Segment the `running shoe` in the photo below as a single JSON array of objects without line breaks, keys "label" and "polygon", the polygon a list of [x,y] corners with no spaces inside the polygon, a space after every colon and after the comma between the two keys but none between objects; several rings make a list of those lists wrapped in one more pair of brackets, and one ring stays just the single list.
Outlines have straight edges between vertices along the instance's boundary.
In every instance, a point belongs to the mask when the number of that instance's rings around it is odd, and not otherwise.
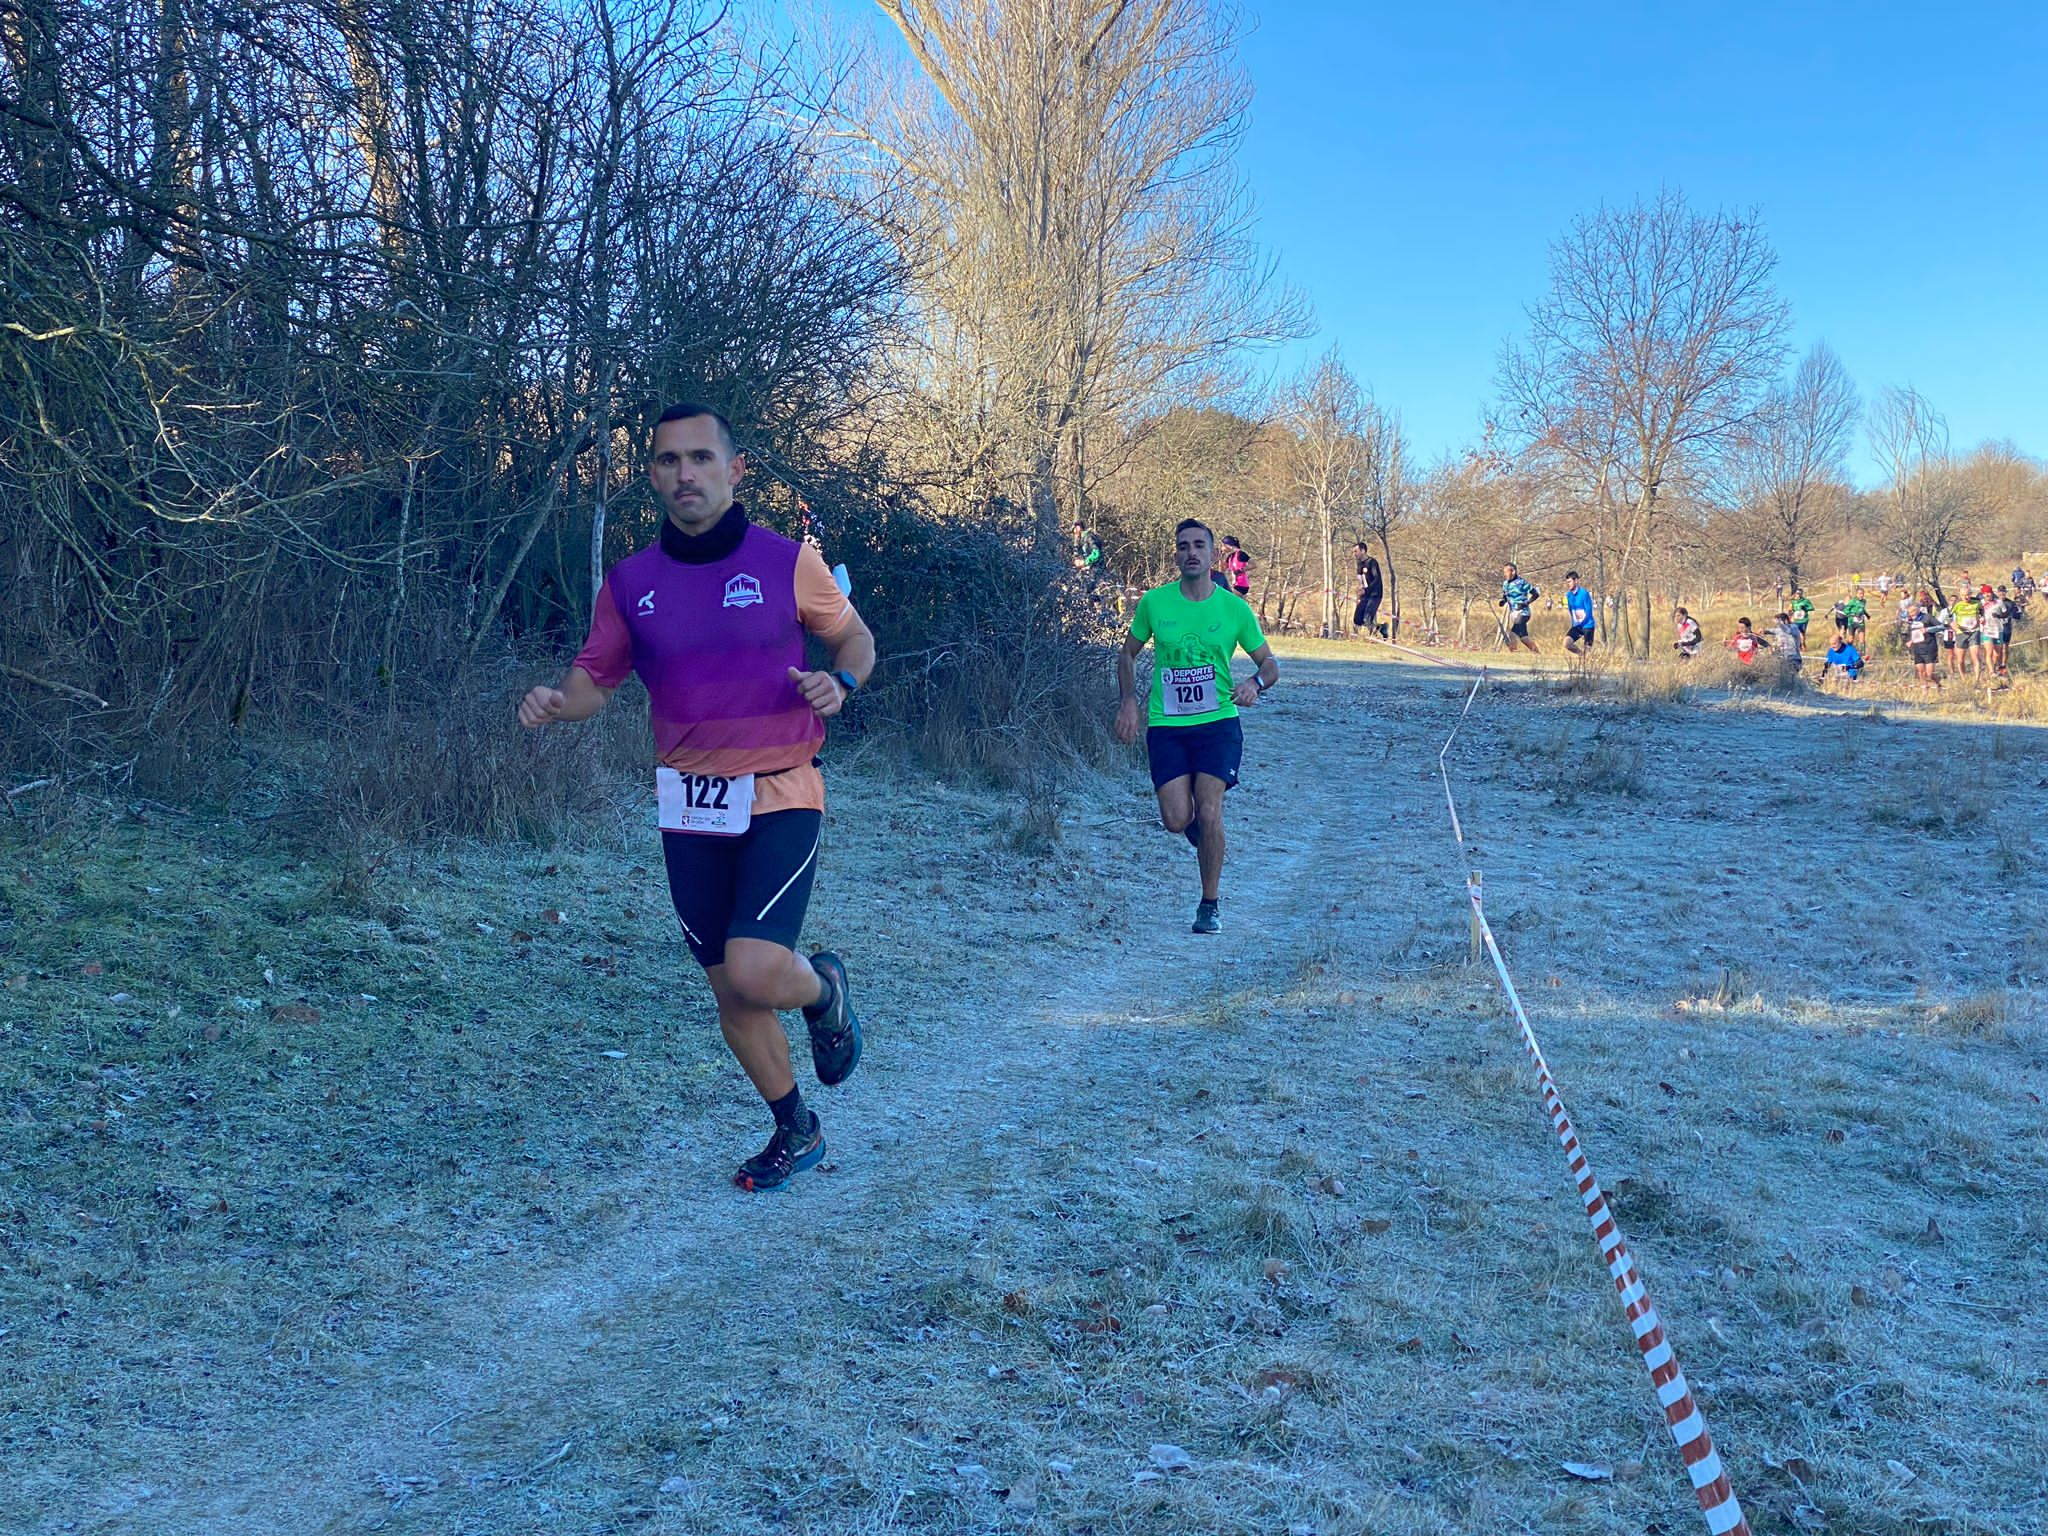
[{"label": "running shoe", "polygon": [[809,1030],[815,1075],[827,1087],[842,1083],[854,1072],[862,1053],[862,1035],[850,998],[844,965],[835,952],[814,953],[809,962],[829,987],[829,998],[814,1011],[810,1007],[802,1010]]},{"label": "running shoe", "polygon": [[753,1192],[771,1192],[783,1188],[798,1173],[814,1166],[822,1159],[825,1149],[821,1121],[814,1111],[805,1110],[807,1125],[801,1130],[778,1126],[762,1151],[742,1164],[734,1176],[735,1186]]},{"label": "running shoe", "polygon": [[1219,913],[1219,901],[1205,899],[1198,902],[1191,931],[1197,934],[1213,934],[1220,933],[1222,929]]}]

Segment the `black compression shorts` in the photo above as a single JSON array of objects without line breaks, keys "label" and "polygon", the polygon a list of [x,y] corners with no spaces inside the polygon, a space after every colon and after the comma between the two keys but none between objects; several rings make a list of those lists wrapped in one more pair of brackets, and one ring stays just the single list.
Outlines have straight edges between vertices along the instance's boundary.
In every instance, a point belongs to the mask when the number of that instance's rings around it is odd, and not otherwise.
[{"label": "black compression shorts", "polygon": [[723,963],[728,938],[762,939],[795,950],[811,892],[822,825],[821,811],[798,808],[754,816],[747,832],[734,836],[663,831],[663,852],[672,901],[691,953],[707,969]]}]

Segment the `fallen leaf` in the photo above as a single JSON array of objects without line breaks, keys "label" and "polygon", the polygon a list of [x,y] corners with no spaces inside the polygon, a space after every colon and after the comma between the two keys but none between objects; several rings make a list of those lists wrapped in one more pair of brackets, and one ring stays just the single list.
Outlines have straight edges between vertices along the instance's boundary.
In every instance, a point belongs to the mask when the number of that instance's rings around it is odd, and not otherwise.
[{"label": "fallen leaf", "polygon": [[1422,1349],[1422,1341],[1418,1334],[1400,1342],[1395,1347],[1396,1352],[1407,1354],[1419,1354]]},{"label": "fallen leaf", "polygon": [[686,1495],[694,1490],[694,1484],[687,1476],[673,1475],[663,1481],[658,1489],[661,1494],[671,1496]]},{"label": "fallen leaf", "polygon": [[1270,1283],[1278,1284],[1289,1274],[1289,1266],[1283,1259],[1269,1258],[1262,1263],[1264,1278]]},{"label": "fallen leaf", "polygon": [[1837,1145],[1845,1141],[1845,1132],[1838,1128],[1829,1130],[1826,1134],[1824,1139],[1828,1144]]},{"label": "fallen leaf", "polygon": [[1934,1217],[1930,1216],[1927,1221],[1923,1236],[1924,1240],[1931,1242],[1942,1242],[1944,1236]]},{"label": "fallen leaf", "polygon": [[222,1038],[223,1032],[222,1026],[217,1022],[212,1022],[207,1025],[202,1032],[204,1040],[210,1043],[217,1042]]},{"label": "fallen leaf", "polygon": [[1318,1182],[1317,1188],[1322,1192],[1335,1197],[1342,1197],[1345,1192],[1345,1186],[1342,1181],[1334,1175],[1327,1175]]},{"label": "fallen leaf", "polygon": [[1002,1299],[1002,1306],[1005,1311],[1020,1317],[1030,1315],[1031,1305],[1027,1293],[1020,1289],[1005,1293]]},{"label": "fallen leaf", "polygon": [[543,911],[540,915],[540,921],[549,925],[559,924],[564,920],[559,910],[550,908]]},{"label": "fallen leaf", "polygon": [[1382,1235],[1391,1229],[1391,1220],[1383,1218],[1366,1218],[1361,1223],[1361,1230],[1368,1235]]},{"label": "fallen leaf", "polygon": [[1450,1336],[1453,1343],[1459,1350],[1468,1353],[1478,1353],[1478,1347],[1464,1340],[1454,1329]]},{"label": "fallen leaf", "polygon": [[26,973],[18,973],[9,977],[5,986],[10,990],[17,990],[26,986],[28,979]]},{"label": "fallen leaf", "polygon": [[1565,1461],[1560,1464],[1563,1470],[1572,1476],[1586,1481],[1603,1481],[1612,1479],[1614,1475],[1613,1469],[1606,1465],[1572,1461]]},{"label": "fallen leaf", "polygon": [[87,977],[97,977],[104,974],[104,965],[95,959],[86,963],[80,968],[80,975]]},{"label": "fallen leaf", "polygon": [[1149,1447],[1149,1456],[1154,1466],[1165,1472],[1193,1470],[1194,1464],[1187,1451],[1178,1446],[1166,1443],[1155,1443]]},{"label": "fallen leaf", "polygon": [[1875,1296],[1863,1284],[1852,1284],[1850,1298],[1853,1304],[1860,1307],[1867,1307],[1875,1304]]},{"label": "fallen leaf", "polygon": [[321,1012],[303,1001],[281,1005],[271,1009],[269,1016],[272,1023],[303,1024],[318,1024],[322,1018]]},{"label": "fallen leaf", "polygon": [[1910,1482],[1916,1480],[1917,1474],[1909,1467],[1899,1460],[1887,1458],[1885,1465],[1894,1475],[1903,1482]]},{"label": "fallen leaf", "polygon": [[1665,1081],[1658,1081],[1657,1087],[1669,1096],[1676,1096],[1678,1091],[1674,1085]]}]

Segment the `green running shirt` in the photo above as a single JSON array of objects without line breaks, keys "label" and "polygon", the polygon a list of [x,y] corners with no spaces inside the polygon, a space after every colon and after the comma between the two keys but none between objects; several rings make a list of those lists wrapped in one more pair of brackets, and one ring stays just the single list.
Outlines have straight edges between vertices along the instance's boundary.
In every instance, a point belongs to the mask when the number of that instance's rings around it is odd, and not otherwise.
[{"label": "green running shirt", "polygon": [[[1199,603],[1187,599],[1177,580],[1146,592],[1138,601],[1130,633],[1139,642],[1151,641],[1155,653],[1148,719],[1151,726],[1197,725],[1236,717],[1239,711],[1230,698],[1230,662],[1235,649],[1253,653],[1266,643],[1254,611],[1246,601],[1219,584]],[[1217,708],[1195,713],[1170,713],[1162,694],[1168,686],[1200,688],[1202,668],[1212,669]],[[1168,677],[1170,671],[1185,678],[1189,671],[1197,675],[1176,685]]]}]

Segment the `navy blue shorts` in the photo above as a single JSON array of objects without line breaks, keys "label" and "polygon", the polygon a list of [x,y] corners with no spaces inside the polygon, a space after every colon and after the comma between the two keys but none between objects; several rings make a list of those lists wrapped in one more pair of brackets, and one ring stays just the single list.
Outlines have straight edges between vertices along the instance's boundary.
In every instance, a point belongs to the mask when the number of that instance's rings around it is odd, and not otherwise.
[{"label": "navy blue shorts", "polygon": [[1221,780],[1227,788],[1237,785],[1243,750],[1242,726],[1237,716],[1201,724],[1147,727],[1146,744],[1152,780],[1156,791],[1176,779],[1204,773]]}]

